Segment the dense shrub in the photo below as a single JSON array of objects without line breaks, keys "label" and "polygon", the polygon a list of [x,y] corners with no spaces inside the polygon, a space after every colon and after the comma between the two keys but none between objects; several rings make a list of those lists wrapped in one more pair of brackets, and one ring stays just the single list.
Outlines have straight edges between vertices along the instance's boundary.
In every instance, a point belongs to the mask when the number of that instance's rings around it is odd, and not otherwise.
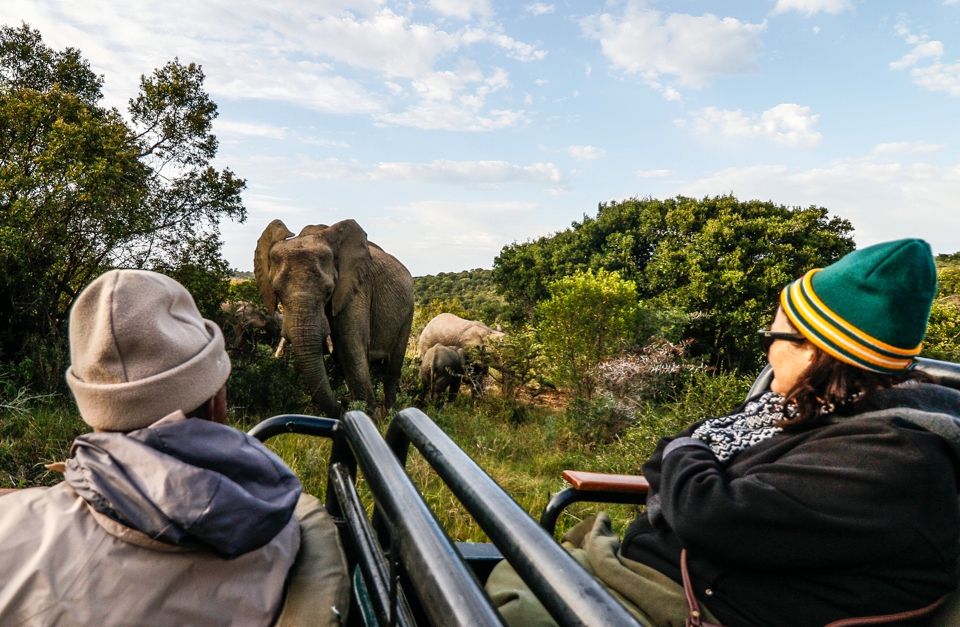
[{"label": "dense shrub", "polygon": [[550,286],[551,297],[538,305],[538,332],[556,382],[572,389],[580,396],[590,399],[595,385],[595,367],[602,361],[626,348],[635,341],[640,308],[637,297],[635,283],[621,278],[618,272],[599,270],[576,273],[558,280]]},{"label": "dense shrub", "polygon": [[538,304],[550,298],[550,284],[577,271],[617,270],[623,279],[634,281],[642,300],[695,314],[684,334],[694,339],[693,353],[705,356],[711,365],[750,371],[761,365],[755,346],[755,331],[768,323],[776,306],[778,293],[785,284],[813,267],[824,267],[854,249],[851,223],[829,215],[824,207],[791,208],[771,202],[740,201],[731,195],[698,199],[681,197],[671,199],[635,198],[600,205],[596,216],[587,216],[564,231],[532,241],[505,246],[494,262],[493,279],[507,303],[507,316],[516,321],[531,321]]}]

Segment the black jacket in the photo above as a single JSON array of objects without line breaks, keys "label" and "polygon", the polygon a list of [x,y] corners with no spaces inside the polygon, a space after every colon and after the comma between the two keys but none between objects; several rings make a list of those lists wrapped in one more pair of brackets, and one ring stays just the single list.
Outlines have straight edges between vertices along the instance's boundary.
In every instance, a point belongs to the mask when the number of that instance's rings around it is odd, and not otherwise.
[{"label": "black jacket", "polygon": [[679,557],[685,547],[696,594],[725,625],[732,627],[822,627],[833,620],[914,610],[929,604],[957,587],[956,567],[960,546],[960,511],[957,504],[960,463],[960,392],[929,383],[875,392],[857,403],[853,416],[824,418],[824,424],[799,433],[782,433],[746,449],[722,466],[709,448],[692,441],[663,453],[671,441],[690,435],[698,424],[671,438],[665,438],[642,470],[652,486],[647,509],[626,531],[622,549],[623,556],[646,564],[680,582]]}]

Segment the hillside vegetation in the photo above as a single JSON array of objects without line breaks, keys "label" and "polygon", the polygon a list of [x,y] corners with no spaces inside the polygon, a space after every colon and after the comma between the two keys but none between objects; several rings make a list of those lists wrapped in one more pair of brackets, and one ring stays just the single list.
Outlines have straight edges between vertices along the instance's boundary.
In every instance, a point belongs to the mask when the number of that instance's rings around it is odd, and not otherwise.
[{"label": "hillside vegetation", "polygon": [[504,298],[497,293],[491,270],[478,268],[455,273],[443,273],[414,277],[414,288],[416,307],[436,309],[438,305],[449,308],[458,308],[471,319],[481,320],[489,324],[495,324],[500,318],[505,307]]}]

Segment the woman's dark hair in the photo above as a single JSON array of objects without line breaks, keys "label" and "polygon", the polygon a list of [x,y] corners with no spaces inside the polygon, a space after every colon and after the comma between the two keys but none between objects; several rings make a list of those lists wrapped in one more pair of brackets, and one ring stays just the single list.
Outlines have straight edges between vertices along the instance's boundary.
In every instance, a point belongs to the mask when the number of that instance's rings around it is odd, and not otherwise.
[{"label": "woman's dark hair", "polygon": [[929,377],[920,371],[909,370],[893,374],[883,374],[870,371],[840,361],[813,344],[814,354],[812,362],[801,375],[791,391],[787,394],[784,403],[796,405],[798,411],[792,418],[779,421],[777,425],[787,430],[796,431],[815,424],[824,413],[823,408],[827,408],[827,413],[847,414],[853,411],[854,404],[872,392],[892,387],[907,381],[928,381]]}]

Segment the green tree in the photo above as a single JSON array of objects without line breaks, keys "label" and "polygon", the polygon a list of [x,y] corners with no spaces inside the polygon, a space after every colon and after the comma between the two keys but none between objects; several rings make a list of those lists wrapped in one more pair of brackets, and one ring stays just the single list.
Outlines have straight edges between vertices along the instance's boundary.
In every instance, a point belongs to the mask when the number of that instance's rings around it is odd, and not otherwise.
[{"label": "green tree", "polygon": [[739,201],[731,195],[696,199],[684,197],[662,200],[647,198],[601,204],[595,218],[587,216],[564,231],[548,237],[504,247],[494,263],[493,280],[511,308],[508,316],[514,320],[528,320],[535,315],[537,304],[549,297],[549,283],[577,271],[598,270],[619,271],[624,278],[635,281],[640,298],[648,304],[686,311],[691,317],[685,335],[695,340],[690,352],[707,358],[712,365],[736,369],[756,368],[760,356],[755,343],[755,330],[766,326],[776,307],[779,289],[809,269],[828,265],[854,249],[850,222],[830,216],[824,207],[790,208],[770,202]]},{"label": "green tree", "polygon": [[76,294],[91,280],[110,267],[152,268],[172,274],[193,290],[209,314],[203,291],[211,289],[211,277],[199,269],[211,270],[215,278],[225,279],[228,273],[220,253],[219,220],[227,218],[243,221],[246,215],[240,196],[245,184],[228,170],[217,171],[210,166],[218,145],[210,131],[217,108],[202,90],[203,74],[198,66],[175,60],[141,80],[140,95],[130,101],[128,122],[117,110],[100,105],[103,78],[94,74],[76,49],[53,50],[43,43],[40,33],[25,24],[18,28],[0,27],[0,360],[20,360],[33,345],[62,338],[67,314]]},{"label": "green tree", "polygon": [[640,310],[635,282],[620,278],[619,272],[600,271],[579,272],[560,279],[549,286],[551,297],[536,306],[539,320],[538,332],[558,383],[572,388],[579,396],[590,398],[595,387],[596,367],[602,361],[626,348],[635,341]]},{"label": "green tree", "polygon": [[922,356],[953,362],[960,362],[960,252],[949,255],[937,255],[938,277],[938,296],[933,303],[923,347]]}]

